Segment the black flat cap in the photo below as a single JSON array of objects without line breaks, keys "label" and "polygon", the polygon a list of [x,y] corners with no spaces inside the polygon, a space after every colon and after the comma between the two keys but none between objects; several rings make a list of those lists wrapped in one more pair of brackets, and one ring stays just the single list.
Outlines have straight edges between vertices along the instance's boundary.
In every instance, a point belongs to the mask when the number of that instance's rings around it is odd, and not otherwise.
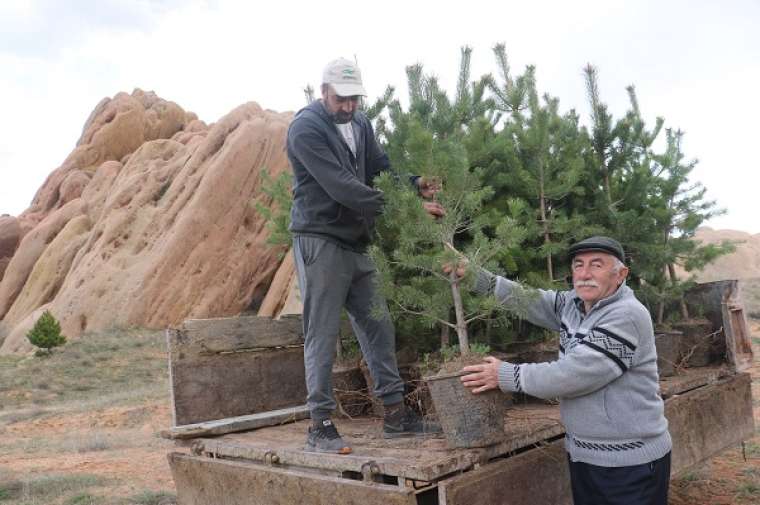
[{"label": "black flat cap", "polygon": [[571,259],[578,253],[590,251],[600,251],[605,252],[614,256],[624,263],[624,251],[622,245],[617,241],[609,237],[601,236],[594,236],[573,244],[568,250],[568,254]]}]

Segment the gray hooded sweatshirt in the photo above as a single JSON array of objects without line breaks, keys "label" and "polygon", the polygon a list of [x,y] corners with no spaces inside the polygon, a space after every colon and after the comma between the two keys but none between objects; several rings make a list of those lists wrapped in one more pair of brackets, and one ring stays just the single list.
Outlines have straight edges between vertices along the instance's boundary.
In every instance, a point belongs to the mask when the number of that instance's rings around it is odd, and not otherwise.
[{"label": "gray hooded sweatshirt", "polygon": [[[617,467],[644,464],[663,457],[671,450],[672,444],[660,394],[654,334],[649,312],[635,297],[633,291],[623,283],[614,294],[599,301],[586,313],[582,301],[573,290],[560,292],[539,290],[539,297],[529,305],[527,319],[534,324],[560,333],[559,360],[546,363],[518,364],[504,362],[499,371],[499,387],[506,392],[521,392],[544,399],[560,398],[561,420],[566,428],[565,447],[572,460],[605,467]],[[516,291],[522,289],[518,283],[481,270],[476,282],[475,291],[482,294],[492,293],[505,304]]]}]

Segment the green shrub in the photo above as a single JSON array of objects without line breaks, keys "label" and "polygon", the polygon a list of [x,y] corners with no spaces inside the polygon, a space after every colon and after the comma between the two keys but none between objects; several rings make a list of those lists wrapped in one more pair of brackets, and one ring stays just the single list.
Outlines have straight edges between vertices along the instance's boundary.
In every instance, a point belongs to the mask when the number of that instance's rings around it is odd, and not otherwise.
[{"label": "green shrub", "polygon": [[61,334],[61,329],[60,324],[49,311],[45,311],[40,317],[27,335],[27,339],[35,346],[45,353],[49,354],[52,348],[62,345],[66,343],[66,337]]}]

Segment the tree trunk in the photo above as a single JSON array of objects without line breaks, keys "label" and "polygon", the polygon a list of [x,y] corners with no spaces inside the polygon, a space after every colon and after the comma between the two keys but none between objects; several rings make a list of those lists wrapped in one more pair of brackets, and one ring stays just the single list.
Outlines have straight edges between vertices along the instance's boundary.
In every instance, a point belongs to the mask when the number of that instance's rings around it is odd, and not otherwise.
[{"label": "tree trunk", "polygon": [[456,326],[459,343],[460,351],[463,356],[469,354],[469,344],[463,304],[459,287],[458,279],[456,275],[456,268],[453,268],[450,277],[450,282],[454,303],[456,318]]},{"label": "tree trunk", "polygon": [[440,334],[440,348],[446,347],[450,345],[450,328],[448,325],[442,324]]},{"label": "tree trunk", "polygon": [[601,160],[601,168],[603,183],[604,190],[607,198],[608,205],[611,205],[612,201],[611,191],[610,184],[609,170],[606,162],[604,158],[604,153],[599,151],[599,155]]},{"label": "tree trunk", "polygon": [[[681,315],[684,320],[688,320],[690,317],[683,293],[679,296],[679,300]],[[667,266],[670,279],[673,286],[676,286],[678,282],[674,264],[670,262]]]},{"label": "tree trunk", "polygon": [[657,324],[662,324],[664,319],[664,313],[665,301],[661,298],[657,306]]},{"label": "tree trunk", "polygon": [[[544,186],[544,178],[543,167],[542,164],[539,168],[540,180],[539,194],[540,216],[544,237],[544,244],[547,245],[551,243],[551,239],[546,214],[546,210]],[[547,253],[546,259],[548,276],[550,281],[553,282],[554,278],[553,273],[553,269],[551,253]]]}]

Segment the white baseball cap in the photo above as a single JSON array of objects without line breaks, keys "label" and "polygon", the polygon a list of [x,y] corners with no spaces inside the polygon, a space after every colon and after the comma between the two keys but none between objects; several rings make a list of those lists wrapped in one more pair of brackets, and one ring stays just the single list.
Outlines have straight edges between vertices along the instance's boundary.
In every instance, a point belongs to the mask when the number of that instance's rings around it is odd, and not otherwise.
[{"label": "white baseball cap", "polygon": [[359,95],[368,96],[362,84],[361,72],[356,64],[345,58],[339,58],[328,63],[324,70],[323,75],[322,83],[331,85],[334,89],[337,95],[345,97]]}]

